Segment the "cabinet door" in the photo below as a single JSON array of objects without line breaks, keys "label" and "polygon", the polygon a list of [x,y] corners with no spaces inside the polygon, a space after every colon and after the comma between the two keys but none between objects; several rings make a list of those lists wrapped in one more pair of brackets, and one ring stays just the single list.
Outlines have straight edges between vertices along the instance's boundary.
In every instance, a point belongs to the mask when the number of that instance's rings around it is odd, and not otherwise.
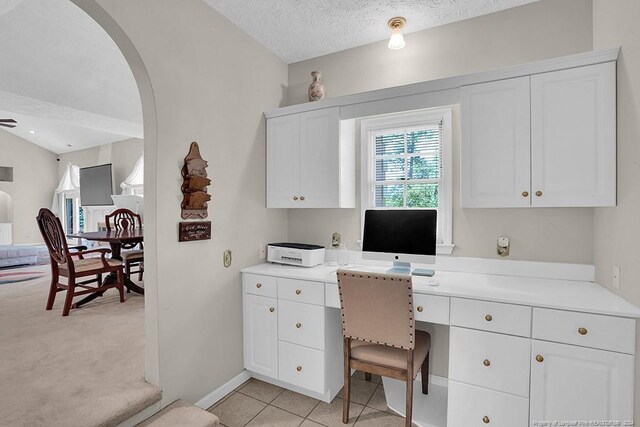
[{"label": "cabinet door", "polygon": [[531,425],[540,425],[541,421],[555,422],[560,421],[606,421],[624,422],[633,420],[634,368],[634,356],[612,352],[562,344],[534,340],[532,348],[530,409]]},{"label": "cabinet door", "polygon": [[267,208],[282,208],[299,207],[300,175],[300,115],[295,114],[273,118],[267,120]]},{"label": "cabinet door", "polygon": [[300,114],[300,127],[301,131],[300,148],[300,195],[302,200],[298,207],[313,208],[325,208],[340,207],[340,129],[339,108],[329,108]]},{"label": "cabinet door", "polygon": [[530,107],[529,76],[469,86],[461,87],[461,203],[462,207],[524,207],[530,205]]},{"label": "cabinet door", "polygon": [[532,164],[532,206],[614,206],[616,201],[616,112],[615,62],[593,65],[531,76]]},{"label": "cabinet door", "polygon": [[247,370],[254,372],[273,378],[278,378],[277,303],[276,299],[247,294],[244,294],[244,365]]}]

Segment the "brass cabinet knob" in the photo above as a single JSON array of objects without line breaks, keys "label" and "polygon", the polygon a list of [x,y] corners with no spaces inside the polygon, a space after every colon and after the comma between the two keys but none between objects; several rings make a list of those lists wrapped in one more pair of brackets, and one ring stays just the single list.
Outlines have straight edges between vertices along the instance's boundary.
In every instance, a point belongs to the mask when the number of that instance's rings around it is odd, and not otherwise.
[{"label": "brass cabinet knob", "polygon": [[486,315],[485,316],[485,320],[489,322],[492,321],[492,315],[488,314]]},{"label": "brass cabinet knob", "polygon": [[491,362],[487,359],[486,358],[483,362],[484,366],[489,367],[491,364]]},{"label": "brass cabinet knob", "polygon": [[578,328],[578,333],[581,335],[585,335],[589,332],[588,331],[586,328],[582,327],[579,327],[581,328]]},{"label": "brass cabinet knob", "polygon": [[297,366],[296,369],[299,373],[300,372],[302,371],[302,366]]},{"label": "brass cabinet knob", "polygon": [[304,196],[300,196],[300,200],[303,201],[305,200],[305,197]]},{"label": "brass cabinet knob", "polygon": [[423,312],[423,308],[422,306],[418,306],[417,309],[418,312]]},{"label": "brass cabinet knob", "polygon": [[490,420],[488,416],[484,416],[482,419],[483,423],[487,424],[490,423]]},{"label": "brass cabinet knob", "polygon": [[293,200],[296,201],[298,200],[298,196],[293,196]]},{"label": "brass cabinet knob", "polygon": [[275,308],[274,307],[270,307],[269,311],[272,312],[276,311],[275,310]]},{"label": "brass cabinet knob", "polygon": [[298,295],[302,294],[301,293],[301,290],[300,289],[296,289],[295,293]]},{"label": "brass cabinet knob", "polygon": [[262,286],[262,284],[261,283],[257,283],[256,286],[256,288],[261,288]]},{"label": "brass cabinet knob", "polygon": [[522,194],[523,197],[527,197],[529,196],[529,192],[527,191],[523,191]]},{"label": "brass cabinet knob", "polygon": [[535,195],[538,197],[541,197],[542,195],[542,191],[536,191]]},{"label": "brass cabinet knob", "polygon": [[296,323],[296,328],[299,328],[297,329],[301,328],[302,324],[300,323]]},{"label": "brass cabinet knob", "polygon": [[535,358],[537,362],[541,362],[540,363],[544,361],[544,357],[540,355],[537,355]]}]

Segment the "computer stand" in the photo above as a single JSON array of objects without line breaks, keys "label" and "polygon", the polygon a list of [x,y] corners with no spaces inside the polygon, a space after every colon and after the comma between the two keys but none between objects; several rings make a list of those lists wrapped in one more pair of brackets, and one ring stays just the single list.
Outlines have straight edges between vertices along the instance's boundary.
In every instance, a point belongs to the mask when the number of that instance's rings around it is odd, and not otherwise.
[{"label": "computer stand", "polygon": [[435,275],[435,271],[431,269],[413,269],[410,263],[406,262],[394,261],[392,267],[386,272],[390,274],[410,275],[431,277]]}]

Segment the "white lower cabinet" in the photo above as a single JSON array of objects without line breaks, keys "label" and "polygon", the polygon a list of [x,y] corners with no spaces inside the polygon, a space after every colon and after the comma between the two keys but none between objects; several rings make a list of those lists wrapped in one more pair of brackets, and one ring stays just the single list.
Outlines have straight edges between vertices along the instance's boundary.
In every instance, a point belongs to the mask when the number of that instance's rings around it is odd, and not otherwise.
[{"label": "white lower cabinet", "polygon": [[244,294],[244,365],[246,369],[264,375],[277,378],[278,372],[278,342],[277,329],[278,325],[277,316],[277,299],[265,297],[249,294]]},{"label": "white lower cabinet", "polygon": [[[633,421],[634,359],[632,355],[543,341],[533,340],[532,351],[530,410],[531,426],[542,425],[553,425],[560,422],[573,422],[577,425],[632,425],[624,422]],[[590,424],[578,424],[582,422]]]},{"label": "white lower cabinet", "polygon": [[[245,273],[243,277],[244,323],[244,354],[245,368],[255,374],[259,374],[258,378],[315,398],[330,402],[341,388],[343,375],[342,360],[343,356],[341,318],[339,310],[324,306],[325,283],[321,282],[307,281]],[[262,296],[266,294],[273,295],[274,298]]]},{"label": "white lower cabinet", "polygon": [[529,403],[528,399],[459,382],[450,380],[448,392],[448,404],[447,427],[478,427],[482,426],[505,427],[527,427]]}]

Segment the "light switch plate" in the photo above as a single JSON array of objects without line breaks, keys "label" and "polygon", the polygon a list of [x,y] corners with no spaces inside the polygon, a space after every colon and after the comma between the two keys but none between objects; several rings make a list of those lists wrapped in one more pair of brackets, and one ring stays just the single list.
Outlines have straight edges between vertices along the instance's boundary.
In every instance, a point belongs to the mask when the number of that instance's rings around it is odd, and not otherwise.
[{"label": "light switch plate", "polygon": [[620,289],[620,267],[615,265],[614,264],[613,269],[612,286],[617,289]]},{"label": "light switch plate", "polygon": [[224,267],[230,267],[232,262],[232,255],[231,250],[225,250],[223,256],[223,261]]},{"label": "light switch plate", "polygon": [[266,245],[260,245],[259,250],[259,259],[266,259],[266,254],[267,250]]}]

